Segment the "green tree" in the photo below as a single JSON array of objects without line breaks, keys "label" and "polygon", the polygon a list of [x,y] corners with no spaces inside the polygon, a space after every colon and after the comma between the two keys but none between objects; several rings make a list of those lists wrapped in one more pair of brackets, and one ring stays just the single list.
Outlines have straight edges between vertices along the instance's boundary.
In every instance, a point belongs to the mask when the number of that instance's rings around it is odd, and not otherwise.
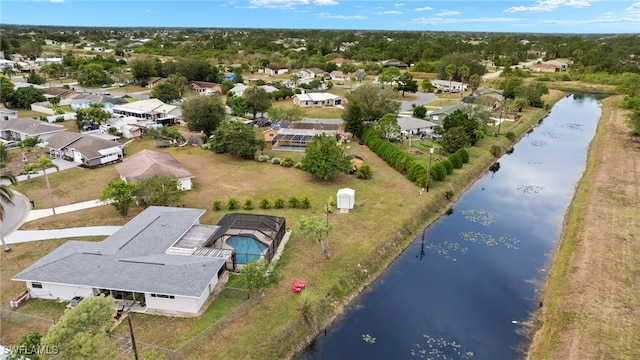
[{"label": "green tree", "polygon": [[451,85],[452,81],[456,75],[457,67],[455,64],[448,64],[445,68],[446,74],[449,81],[449,91],[451,91]]},{"label": "green tree", "polygon": [[361,82],[365,80],[367,74],[365,70],[361,68],[360,68],[355,71],[354,76],[357,81],[361,83]]},{"label": "green tree", "polygon": [[38,170],[42,170],[45,178],[45,182],[52,209],[54,220],[56,220],[56,215],[54,203],[47,171],[46,170],[50,168],[54,168],[59,172],[59,166],[55,164],[49,159],[45,157],[41,156],[36,163],[25,164],[25,171],[28,175],[33,171]]},{"label": "green tree", "polygon": [[[0,177],[0,240],[2,244],[3,248],[5,252],[10,251],[10,247],[5,242],[1,228],[4,219],[5,213],[5,205],[13,205],[13,193],[9,186],[16,184],[16,180],[14,176],[9,174],[1,174]],[[9,183],[8,185],[4,184],[7,182]]]},{"label": "green tree", "polygon": [[28,136],[23,140],[19,142],[19,146],[22,147],[33,148],[43,141],[40,137],[40,134],[35,136]]},{"label": "green tree", "polygon": [[14,106],[25,109],[30,109],[31,104],[38,102],[42,102],[46,100],[41,89],[34,88],[33,86],[19,87],[14,93],[11,102]]},{"label": "green tree", "polygon": [[155,59],[149,56],[145,56],[141,57],[138,57],[128,62],[133,76],[138,82],[146,81],[150,77],[157,76],[156,63]]},{"label": "green tree", "polygon": [[462,98],[462,96],[464,88],[464,81],[468,78],[470,71],[469,67],[466,65],[462,65],[458,70],[458,76],[460,77],[461,85],[461,91],[460,93]]},{"label": "green tree", "polygon": [[469,142],[464,145],[473,145],[478,139],[478,133],[476,132],[480,127],[478,121],[477,121],[462,110],[458,109],[451,114],[445,117],[442,124],[445,133],[451,129],[457,127],[462,127],[466,134]]},{"label": "green tree", "polygon": [[529,102],[526,98],[522,97],[516,97],[513,101],[513,105],[514,105],[518,112],[522,112],[523,109],[528,106]]},{"label": "green tree", "polygon": [[[0,102],[6,106],[12,101],[15,91],[13,82],[8,78],[4,77],[0,77]],[[5,119],[0,119],[1,121]]]},{"label": "green tree", "polygon": [[470,76],[468,80],[468,84],[471,88],[473,92],[474,91],[480,86],[482,78],[481,77],[481,76],[475,73],[471,75]]},{"label": "green tree", "polygon": [[398,123],[397,116],[390,113],[385,115],[377,121],[373,127],[380,137],[386,139],[393,139],[399,137],[401,132],[401,128]]},{"label": "green tree", "polygon": [[544,83],[537,81],[525,85],[522,89],[521,95],[527,99],[530,106],[540,108],[544,107],[544,103],[541,98],[544,95],[549,93],[548,87]]},{"label": "green tree", "polygon": [[270,120],[274,123],[280,121],[294,122],[302,120],[304,115],[304,111],[299,105],[295,105],[289,108],[281,107],[272,107],[267,110],[268,115]]},{"label": "green tree", "polygon": [[378,76],[378,80],[380,84],[384,87],[385,84],[393,83],[394,81],[400,77],[400,69],[392,66],[392,67],[385,68]]},{"label": "green tree", "polygon": [[14,348],[6,358],[8,360],[21,360],[23,359],[38,360],[42,358],[39,355],[38,349],[40,348],[42,336],[39,332],[31,332],[23,335],[20,339],[18,346]]},{"label": "green tree", "polygon": [[106,111],[102,109],[102,104],[98,103],[92,103],[88,108],[80,109],[76,111],[76,115],[75,120],[78,127],[79,131],[81,131],[86,128],[97,128],[101,124],[105,123],[109,119],[111,115]]},{"label": "green tree", "polygon": [[323,254],[326,258],[330,258],[329,249],[328,235],[332,227],[332,226],[323,215],[316,216],[301,216],[299,224],[298,231],[302,236],[307,237],[312,236],[312,239],[316,241],[320,244]]},{"label": "green tree", "polygon": [[422,105],[418,105],[413,108],[412,115],[417,118],[423,119],[426,118],[428,110],[427,110],[426,106]]},{"label": "green tree", "polygon": [[424,79],[421,84],[421,89],[422,87],[423,92],[432,92],[435,88],[434,86],[429,79]]},{"label": "green tree", "polygon": [[509,76],[500,83],[500,86],[503,91],[503,96],[504,94],[505,99],[514,99],[521,94],[524,85],[524,81],[522,78],[515,76]]},{"label": "green tree", "polygon": [[368,164],[364,164],[357,170],[356,174],[358,178],[365,179],[370,179],[373,177],[373,173],[371,168]]},{"label": "green tree", "polygon": [[210,141],[210,149],[217,153],[228,153],[246,159],[253,159],[257,150],[257,142],[255,133],[252,127],[241,122],[233,120],[224,120],[214,133]]},{"label": "green tree", "polygon": [[188,82],[187,77],[176,74],[171,74],[173,75],[169,75],[165,81],[167,83],[174,85],[179,91],[181,98],[183,94]]},{"label": "green tree", "polygon": [[261,291],[272,285],[277,284],[280,278],[278,273],[275,268],[269,271],[269,263],[264,259],[260,258],[249,263],[240,270],[240,275],[244,281],[248,290],[251,292]]},{"label": "green tree", "polygon": [[395,100],[393,90],[388,89],[384,89],[371,84],[363,84],[346,96],[347,102],[345,106],[345,112],[344,116],[345,124],[345,128],[359,137],[367,124],[376,121],[386,114],[390,113],[397,114],[401,103]]},{"label": "green tree", "polygon": [[334,137],[327,135],[323,133],[314,137],[305,150],[305,155],[301,162],[301,168],[316,177],[327,180],[339,174],[348,172],[350,165],[350,160],[349,156],[345,154],[345,149],[343,145],[339,145]]},{"label": "green tree", "polygon": [[101,295],[85,299],[79,303],[77,307],[68,309],[49,330],[47,334],[41,341],[42,345],[52,348],[56,347],[64,358],[74,359],[91,357],[107,347],[113,345],[108,335],[113,321],[113,311],[115,304],[115,299]]},{"label": "green tree", "polygon": [[233,96],[231,99],[230,104],[231,102],[232,115],[237,116],[245,116],[250,110],[249,102],[246,98],[239,96]]},{"label": "green tree", "polygon": [[151,98],[156,98],[160,100],[165,103],[169,104],[182,98],[180,89],[172,83],[164,81],[154,86],[149,96]]},{"label": "green tree", "polygon": [[130,207],[134,200],[138,188],[136,184],[127,182],[121,179],[110,181],[105,189],[99,198],[100,201],[105,202],[109,202],[117,211],[121,216],[126,216]]},{"label": "green tree", "polygon": [[459,149],[465,146],[470,143],[469,136],[463,126],[457,126],[450,129],[444,133],[441,142],[442,148],[445,152],[449,153],[453,153]]},{"label": "green tree", "polygon": [[396,80],[396,85],[395,89],[401,92],[403,98],[406,92],[414,93],[418,91],[418,86],[417,81],[413,79],[413,77],[410,73],[406,72],[399,76]]},{"label": "green tree", "polygon": [[187,122],[187,126],[190,131],[201,131],[209,137],[217,128],[219,126],[225,115],[225,109],[219,97],[209,96],[197,96],[184,101],[182,108],[182,118]]},{"label": "green tree", "polygon": [[113,81],[102,65],[98,63],[90,63],[85,65],[80,68],[77,75],[78,81],[81,86],[88,87],[97,87],[101,86],[105,84],[109,84],[113,83]]},{"label": "green tree", "polygon": [[30,72],[26,79],[28,83],[39,85],[45,84],[46,83],[46,79],[42,76],[39,74],[35,72]]},{"label": "green tree", "polygon": [[271,101],[269,97],[267,92],[262,88],[255,86],[246,89],[243,94],[243,97],[246,98],[251,110],[254,119],[256,118],[256,114],[259,112],[264,113],[271,105]]},{"label": "green tree", "polygon": [[151,206],[169,206],[178,202],[184,194],[185,192],[179,188],[179,184],[178,180],[167,176],[154,175],[137,183],[136,199],[141,205],[146,207]]}]

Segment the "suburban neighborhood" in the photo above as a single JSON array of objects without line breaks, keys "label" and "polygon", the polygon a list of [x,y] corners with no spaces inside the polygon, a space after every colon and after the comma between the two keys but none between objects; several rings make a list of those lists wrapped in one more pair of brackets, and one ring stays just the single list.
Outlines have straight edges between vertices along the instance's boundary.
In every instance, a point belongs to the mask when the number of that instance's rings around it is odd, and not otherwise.
[{"label": "suburban neighborhood", "polygon": [[[25,27],[2,25],[0,52],[0,126],[2,278],[0,343],[14,356],[29,357],[19,346],[36,335],[37,347],[54,348],[67,358],[139,358],[195,358],[305,358],[305,347],[319,334],[414,241],[423,232],[420,260],[427,254],[448,258],[461,249],[449,243],[425,246],[424,227],[442,216],[461,211],[482,226],[494,222],[486,210],[453,209],[453,205],[482,174],[499,171],[501,157],[513,153],[517,141],[529,134],[567,93],[586,88],[603,95],[622,90],[609,84],[588,83],[581,74],[618,71],[605,65],[589,67],[582,50],[568,51],[566,43],[594,50],[591,37],[477,34],[416,36],[410,32],[301,31],[240,29],[120,28]],[[614,36],[600,40],[621,51],[636,51],[620,57],[628,74],[639,73],[638,48],[626,47],[626,39]],[[84,341],[57,336],[74,316],[91,317]],[[373,346],[376,334],[358,334],[358,342]],[[443,340],[441,350],[456,347]]]}]

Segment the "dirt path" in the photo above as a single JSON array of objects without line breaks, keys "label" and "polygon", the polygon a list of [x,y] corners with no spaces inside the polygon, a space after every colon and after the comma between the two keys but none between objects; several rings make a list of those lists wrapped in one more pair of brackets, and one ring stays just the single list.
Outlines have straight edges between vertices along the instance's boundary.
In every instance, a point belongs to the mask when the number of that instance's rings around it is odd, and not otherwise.
[{"label": "dirt path", "polygon": [[566,219],[563,236],[550,271],[543,298],[542,326],[536,335],[529,355],[529,359],[640,359],[640,141],[631,138],[625,125],[623,113],[617,106],[620,97],[605,100],[603,107],[603,116],[590,149],[587,169]]}]

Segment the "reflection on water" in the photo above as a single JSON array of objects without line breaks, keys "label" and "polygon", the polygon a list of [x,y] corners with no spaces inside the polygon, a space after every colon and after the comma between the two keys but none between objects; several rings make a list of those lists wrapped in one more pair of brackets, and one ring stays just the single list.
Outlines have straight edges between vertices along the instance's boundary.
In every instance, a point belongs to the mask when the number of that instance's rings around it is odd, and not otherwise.
[{"label": "reflection on water", "polygon": [[536,285],[544,276],[544,268],[560,234],[562,221],[577,182],[584,169],[588,144],[593,136],[601,110],[596,99],[589,96],[579,98],[568,96],[556,104],[545,121],[518,144],[519,151],[505,156],[495,165],[462,196],[449,216],[442,217],[431,226],[349,307],[348,311],[315,339],[313,348],[297,356],[301,359],[387,359],[406,358],[441,359],[514,359],[518,357],[517,347],[524,339],[517,332],[531,310],[538,306]]}]

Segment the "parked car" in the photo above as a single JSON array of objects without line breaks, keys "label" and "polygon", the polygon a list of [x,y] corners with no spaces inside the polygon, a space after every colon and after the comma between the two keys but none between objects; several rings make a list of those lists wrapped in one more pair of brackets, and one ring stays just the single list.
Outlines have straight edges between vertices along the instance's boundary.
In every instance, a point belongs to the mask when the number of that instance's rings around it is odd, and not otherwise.
[{"label": "parked car", "polygon": [[79,303],[80,302],[85,298],[81,296],[76,296],[71,299],[70,304],[71,307],[76,307]]},{"label": "parked car", "polygon": [[273,124],[270,121],[262,119],[258,120],[253,121],[253,124],[258,126],[261,127],[270,126]]}]

